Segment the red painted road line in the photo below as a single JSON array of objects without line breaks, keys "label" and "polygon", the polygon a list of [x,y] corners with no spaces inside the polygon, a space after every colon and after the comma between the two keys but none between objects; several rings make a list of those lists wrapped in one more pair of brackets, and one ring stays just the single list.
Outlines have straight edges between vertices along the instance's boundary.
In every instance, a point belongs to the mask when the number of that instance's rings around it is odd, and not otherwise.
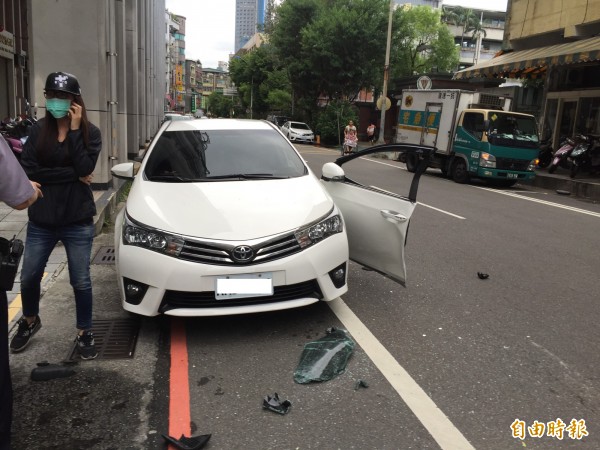
[{"label": "red painted road line", "polygon": [[[187,437],[191,437],[190,399],[189,388],[187,344],[184,321],[178,318],[171,318],[171,346],[170,350],[171,356],[170,379],[169,427],[169,435],[174,438],[178,439],[183,435]],[[169,450],[176,450],[174,446],[169,445]]]}]

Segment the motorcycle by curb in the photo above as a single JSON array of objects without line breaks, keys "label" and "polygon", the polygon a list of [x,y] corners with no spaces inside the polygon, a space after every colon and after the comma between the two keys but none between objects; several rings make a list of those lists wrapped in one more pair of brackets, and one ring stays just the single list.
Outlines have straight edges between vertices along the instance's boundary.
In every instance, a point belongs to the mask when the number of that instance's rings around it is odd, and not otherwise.
[{"label": "motorcycle by curb", "polygon": [[571,152],[570,157],[571,163],[570,174],[570,178],[574,178],[581,170],[592,174],[599,170],[600,170],[600,149],[599,136],[588,135],[575,146]]},{"label": "motorcycle by curb", "polygon": [[561,144],[560,148],[553,154],[552,162],[548,168],[548,172],[552,174],[556,171],[559,166],[566,169],[570,169],[569,157],[572,151],[576,144],[576,140],[571,138],[567,137]]}]

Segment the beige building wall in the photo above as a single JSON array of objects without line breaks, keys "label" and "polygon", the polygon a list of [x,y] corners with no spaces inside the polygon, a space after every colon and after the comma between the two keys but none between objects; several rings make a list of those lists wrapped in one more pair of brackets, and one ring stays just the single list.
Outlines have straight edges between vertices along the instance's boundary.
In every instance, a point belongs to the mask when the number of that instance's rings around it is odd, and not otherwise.
[{"label": "beige building wall", "polygon": [[600,0],[510,0],[510,9],[509,40],[513,42],[523,39],[546,35],[551,41],[544,45],[552,45],[555,40],[572,38],[576,39],[590,37],[594,34],[592,30],[596,27],[591,23],[600,21]]}]

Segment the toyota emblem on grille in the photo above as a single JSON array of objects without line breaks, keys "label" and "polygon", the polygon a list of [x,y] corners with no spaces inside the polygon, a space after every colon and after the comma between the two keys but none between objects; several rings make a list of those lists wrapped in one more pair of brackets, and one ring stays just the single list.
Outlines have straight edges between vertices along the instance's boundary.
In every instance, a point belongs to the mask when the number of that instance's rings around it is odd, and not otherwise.
[{"label": "toyota emblem on grille", "polygon": [[241,245],[243,246],[238,246],[233,249],[232,254],[233,259],[237,262],[247,262],[251,261],[254,257],[254,251],[251,247],[246,245]]}]

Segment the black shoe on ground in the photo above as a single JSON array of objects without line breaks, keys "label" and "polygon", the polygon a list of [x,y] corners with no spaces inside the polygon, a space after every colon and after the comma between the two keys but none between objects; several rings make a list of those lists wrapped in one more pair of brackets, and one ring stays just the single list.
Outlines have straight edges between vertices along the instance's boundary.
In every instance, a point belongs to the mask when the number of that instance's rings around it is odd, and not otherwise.
[{"label": "black shoe on ground", "polygon": [[85,360],[93,359],[97,357],[98,353],[95,346],[94,336],[91,330],[86,330],[80,335],[78,334],[76,338],[77,348],[81,358]]},{"label": "black shoe on ground", "polygon": [[17,325],[18,326],[17,331],[13,337],[11,341],[10,346],[11,351],[15,353],[24,350],[28,345],[32,336],[42,327],[40,317],[36,315],[34,322],[30,324],[28,323],[26,318],[22,317],[18,320]]}]

